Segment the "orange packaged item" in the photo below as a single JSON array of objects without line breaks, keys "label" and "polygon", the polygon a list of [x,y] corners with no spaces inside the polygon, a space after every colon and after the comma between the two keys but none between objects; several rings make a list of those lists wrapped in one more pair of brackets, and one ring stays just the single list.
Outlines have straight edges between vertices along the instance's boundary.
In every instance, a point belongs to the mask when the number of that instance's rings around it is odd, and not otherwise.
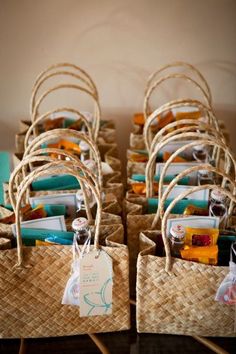
[{"label": "orange packaged item", "polygon": [[141,125],[143,126],[145,122],[144,118],[144,114],[142,113],[135,113],[133,117],[133,120],[134,124]]},{"label": "orange packaged item", "polygon": [[[61,149],[66,150],[69,152],[80,155],[81,151],[80,147],[76,144],[70,141],[68,141],[63,139],[59,141],[57,142],[59,143],[48,144],[48,147],[53,148]],[[51,153],[53,154],[50,154],[51,157],[59,157],[57,156],[59,155]],[[60,156],[60,157],[62,160],[66,158],[65,157],[61,155]]]},{"label": "orange packaged item", "polygon": [[[135,182],[137,183],[132,183],[132,191],[136,194],[141,195],[145,195],[146,193],[146,184],[142,182]],[[156,182],[154,182],[154,190],[156,196],[158,193],[158,183]]]},{"label": "orange packaged item", "polygon": [[208,208],[205,208],[197,207],[194,205],[188,205],[185,209],[183,214],[185,215],[202,216],[209,216],[209,212]]},{"label": "orange packaged item", "polygon": [[[188,161],[180,156],[176,156],[172,162],[181,163],[186,162]],[[163,153],[163,162],[165,162],[169,159],[172,154],[166,151],[166,152]]]},{"label": "orange packaged item", "polygon": [[148,160],[148,156],[144,154],[134,153],[132,153],[129,158],[130,161],[133,162],[147,162]]},{"label": "orange packaged item", "polygon": [[217,244],[212,246],[200,247],[192,247],[186,246],[180,251],[182,259],[195,262],[212,265],[217,265],[218,259],[218,248]]},{"label": "orange packaged item", "polygon": [[78,146],[77,144],[67,140],[61,139],[58,143],[60,149],[70,150],[76,152],[78,154],[82,153],[81,152],[81,148],[80,150],[79,144]]},{"label": "orange packaged item", "polygon": [[199,119],[201,116],[201,112],[199,111],[191,111],[189,112],[176,112],[175,117],[176,121],[184,119]]},{"label": "orange packaged item", "polygon": [[46,211],[44,209],[43,205],[38,205],[37,207],[32,210],[30,210],[26,213],[24,214],[23,219],[25,221],[38,219],[46,217],[47,215]]},{"label": "orange packaged item", "polygon": [[209,228],[210,229],[204,228],[196,228],[186,227],[185,242],[186,245],[191,246],[211,246],[216,245],[219,235],[219,229]]},{"label": "orange packaged item", "polygon": [[[15,223],[15,213],[12,213],[11,215],[0,219],[0,223],[7,224],[11,224]],[[31,206],[32,205],[29,204],[25,205],[25,206],[21,208],[21,214],[23,214],[23,215],[31,210]]]},{"label": "orange packaged item", "polygon": [[44,124],[43,125],[45,131],[47,131],[58,128],[63,128],[64,118],[65,117],[58,117],[60,118],[53,119],[49,119],[45,120]]},{"label": "orange packaged item", "polygon": [[157,117],[158,121],[158,125],[157,125],[159,130],[166,126],[167,125],[171,123],[175,120],[175,118],[172,112],[173,111],[170,111],[165,114],[160,116],[160,115]]}]

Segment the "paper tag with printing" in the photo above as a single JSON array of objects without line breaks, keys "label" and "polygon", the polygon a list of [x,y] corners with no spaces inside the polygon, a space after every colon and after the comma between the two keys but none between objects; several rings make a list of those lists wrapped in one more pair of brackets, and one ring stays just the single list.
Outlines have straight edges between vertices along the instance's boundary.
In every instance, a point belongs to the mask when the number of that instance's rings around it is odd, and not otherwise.
[{"label": "paper tag with printing", "polygon": [[112,296],[113,278],[112,259],[105,251],[101,250],[94,250],[84,255],[84,256],[80,261],[80,295],[79,293],[80,301],[79,299],[80,307],[80,317],[91,316],[104,315],[108,315],[112,313]]}]

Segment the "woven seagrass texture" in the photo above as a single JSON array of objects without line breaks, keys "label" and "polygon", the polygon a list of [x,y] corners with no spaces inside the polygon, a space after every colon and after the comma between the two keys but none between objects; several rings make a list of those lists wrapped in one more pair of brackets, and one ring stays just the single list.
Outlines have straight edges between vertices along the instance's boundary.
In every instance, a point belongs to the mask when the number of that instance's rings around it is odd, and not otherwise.
[{"label": "woven seagrass texture", "polygon": [[[66,161],[59,168],[60,161],[55,161],[48,164],[46,169],[38,168],[27,175],[20,185],[15,211],[16,215],[17,249],[0,252],[0,284],[2,301],[0,307],[0,336],[5,338],[22,337],[59,336],[86,333],[122,330],[129,328],[129,320],[128,249],[123,243],[124,239],[123,228],[122,224],[112,225],[102,225],[102,211],[99,191],[87,177],[80,174],[72,161]],[[25,192],[32,181],[47,174],[58,173],[59,169],[63,173],[69,173],[88,186],[94,195],[97,205],[97,212],[94,229],[94,248],[98,250],[101,246],[108,245],[102,248],[113,258],[113,310],[112,315],[81,318],[79,316],[79,308],[61,305],[61,301],[66,282],[70,275],[72,256],[72,248],[67,246],[29,247],[22,247],[22,243],[20,231],[20,205]]]},{"label": "woven seagrass texture", "polygon": [[[127,246],[116,244],[116,247],[105,247],[103,248],[111,257],[113,261],[113,304],[112,315],[79,318],[79,308],[73,306],[61,305],[61,301],[66,283],[69,277],[72,258],[71,247],[56,246],[44,247],[30,247],[24,248],[24,256],[27,264],[31,264],[30,268],[19,269],[14,267],[16,260],[16,249],[0,252],[1,271],[0,272],[1,279],[0,283],[1,291],[1,309],[0,332],[2,338],[31,337],[40,337],[74,335],[78,334],[116,331],[129,329],[129,295],[128,272],[128,255]],[[115,233],[122,233],[122,228],[120,224],[116,231],[111,230],[114,243],[116,239]]]},{"label": "woven seagrass texture", "polygon": [[[235,204],[236,200],[235,195],[220,186],[208,184],[209,185],[194,186],[188,191],[183,192],[174,199],[167,208],[164,214],[161,225],[161,231],[145,232],[141,233],[139,238],[141,247],[137,263],[137,328],[139,332],[161,333],[191,335],[210,336],[236,336],[235,317],[236,319],[235,307],[219,303],[215,301],[216,292],[219,286],[229,271],[228,267],[206,265],[195,262],[187,261],[171,257],[170,245],[167,238],[167,221],[171,211],[178,201],[186,197],[197,190],[212,189],[218,190],[226,196]],[[159,257],[152,254],[148,237],[156,232],[162,235],[165,251],[165,257]],[[155,242],[153,242],[151,247],[155,248]]]},{"label": "woven seagrass texture", "polygon": [[[234,331],[235,309],[231,306],[218,303],[214,299],[217,290],[220,284],[228,272],[228,267],[209,266],[179,259],[174,259],[171,275],[165,271],[165,257],[159,257],[151,255],[142,255],[142,251],[138,257],[137,266],[137,330],[141,333],[163,333],[189,335],[214,336],[236,336]],[[150,247],[149,241],[146,248]]]},{"label": "woven seagrass texture", "polygon": [[139,251],[139,235],[140,231],[149,229],[151,226],[155,216],[154,214],[148,214],[142,215],[142,200],[140,200],[145,198],[137,198],[135,202],[134,198],[131,203],[129,200],[125,200],[123,207],[123,212],[126,216],[125,215],[126,222],[127,240],[127,244],[129,251],[130,280],[130,291],[132,296],[135,296],[136,271],[136,264]]}]

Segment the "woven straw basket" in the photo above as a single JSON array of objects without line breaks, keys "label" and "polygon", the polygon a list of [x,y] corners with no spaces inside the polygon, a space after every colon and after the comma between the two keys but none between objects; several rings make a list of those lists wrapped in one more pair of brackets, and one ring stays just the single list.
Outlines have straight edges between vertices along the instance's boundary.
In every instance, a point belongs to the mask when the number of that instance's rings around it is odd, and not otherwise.
[{"label": "woven straw basket", "polygon": [[[48,171],[32,171],[25,179],[19,187],[16,206],[17,244],[17,249],[5,250],[0,252],[0,262],[1,266],[0,277],[1,298],[0,313],[0,334],[2,338],[62,336],[89,333],[117,331],[129,329],[130,321],[128,274],[128,251],[126,246],[122,244],[123,240],[123,225],[105,226],[101,225],[101,204],[99,194],[90,179],[79,174],[70,161],[66,161],[62,166],[53,168],[53,163],[48,165]],[[97,216],[95,222],[95,230],[94,245],[95,249],[101,247],[113,258],[113,309],[111,315],[79,318],[79,307],[61,305],[61,301],[66,282],[69,276],[72,259],[71,246],[26,247],[22,247],[20,228],[20,206],[23,195],[32,181],[39,177],[56,173],[67,173],[76,177],[80,182],[85,183],[92,190],[97,202]]]},{"label": "woven straw basket", "polygon": [[[145,231],[140,234],[140,251],[137,263],[137,328],[138,332],[149,333],[163,333],[172,334],[210,336],[236,336],[235,317],[235,308],[231,306],[218,303],[214,299],[217,290],[220,284],[229,271],[228,267],[206,265],[175,258],[171,258],[170,248],[166,233],[167,220],[173,207],[179,201],[195,191],[214,188],[218,189],[228,197],[231,201],[229,211],[229,216],[236,201],[235,194],[235,182],[224,173],[208,165],[203,165],[197,169],[203,168],[218,174],[230,182],[233,190],[233,194],[218,186],[214,185],[197,186],[188,191],[181,194],[173,200],[165,212],[162,221],[161,231]],[[162,210],[164,201],[170,191],[180,178],[181,178],[197,168],[193,167],[179,174],[170,184],[163,195],[160,206]],[[165,249],[166,257],[159,257],[155,255],[156,238],[161,232]]]}]

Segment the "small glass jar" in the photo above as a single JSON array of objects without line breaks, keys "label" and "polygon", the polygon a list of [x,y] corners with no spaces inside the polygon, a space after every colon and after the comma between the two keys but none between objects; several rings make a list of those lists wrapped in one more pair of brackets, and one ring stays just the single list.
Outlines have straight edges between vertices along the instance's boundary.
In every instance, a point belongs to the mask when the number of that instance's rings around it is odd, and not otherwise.
[{"label": "small glass jar", "polygon": [[81,151],[80,160],[83,162],[89,159],[90,155],[90,147],[85,141],[81,141],[79,145]]},{"label": "small glass jar", "polygon": [[83,244],[91,237],[91,233],[87,218],[81,217],[74,219],[72,223],[72,229],[73,229],[75,233],[76,241],[79,244]]},{"label": "small glass jar", "polygon": [[76,216],[77,218],[82,217],[87,217],[87,214],[84,201],[84,197],[83,193],[81,189],[79,189],[76,194],[77,205]]},{"label": "small glass jar", "polygon": [[177,257],[180,258],[181,256],[180,252],[183,247],[184,247],[185,231],[185,227],[180,224],[176,224],[171,227],[170,231],[171,237],[170,235],[171,249],[171,253],[173,257]]},{"label": "small glass jar", "polygon": [[209,153],[207,147],[204,145],[197,145],[193,147],[193,151],[192,153],[194,160],[198,161],[196,162],[207,163],[209,160]]},{"label": "small glass jar", "polygon": [[214,184],[214,181],[212,172],[211,172],[207,170],[199,170],[198,173],[198,185]]},{"label": "small glass jar", "polygon": [[209,215],[212,216],[219,217],[220,219],[220,223],[221,227],[224,225],[227,217],[227,213],[228,209],[227,204],[227,197],[222,193],[218,190],[212,190],[210,197],[209,210]]}]

